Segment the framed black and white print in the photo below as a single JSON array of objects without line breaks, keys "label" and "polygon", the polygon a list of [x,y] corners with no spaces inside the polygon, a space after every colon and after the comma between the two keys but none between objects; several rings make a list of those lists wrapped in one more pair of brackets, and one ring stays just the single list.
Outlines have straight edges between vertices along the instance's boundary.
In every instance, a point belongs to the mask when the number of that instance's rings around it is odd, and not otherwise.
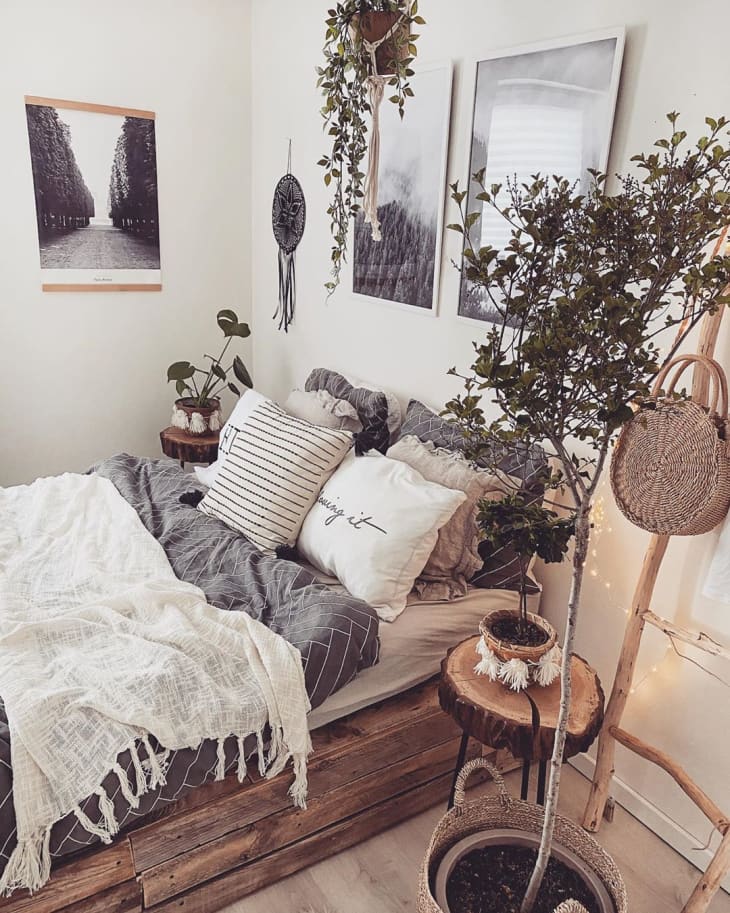
[{"label": "framed black and white print", "polygon": [[[562,176],[586,190],[590,179],[589,169],[606,171],[623,55],[625,29],[619,28],[496,52],[477,63],[469,176],[469,212],[478,212],[482,216],[475,224],[476,242],[502,250],[511,239],[510,225],[488,204],[478,202],[471,176],[484,167],[486,187],[502,183],[505,196],[507,179],[526,182],[536,173]],[[461,283],[459,316],[482,321],[493,321],[498,317],[483,292],[465,279]]]},{"label": "framed black and white print", "polygon": [[435,315],[438,300],[452,88],[452,64],[446,62],[419,68],[411,83],[415,94],[407,103],[403,120],[399,117],[397,107],[384,99],[380,116],[380,157],[378,209],[382,240],[375,241],[362,213],[355,218],[353,253],[353,291],[356,296],[378,301],[394,303],[413,312]]},{"label": "framed black and white print", "polygon": [[161,285],[155,114],[148,111],[26,95],[25,104],[35,200],[42,287],[43,291],[160,291]]}]

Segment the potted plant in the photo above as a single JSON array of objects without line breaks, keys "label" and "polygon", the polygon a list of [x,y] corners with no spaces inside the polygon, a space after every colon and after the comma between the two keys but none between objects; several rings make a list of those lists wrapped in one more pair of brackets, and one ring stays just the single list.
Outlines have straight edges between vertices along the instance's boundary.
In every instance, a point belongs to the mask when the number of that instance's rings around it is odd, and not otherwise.
[{"label": "potted plant", "polygon": [[533,556],[537,555],[547,563],[563,561],[574,532],[574,519],[561,517],[530,493],[519,490],[498,501],[482,501],[479,507],[478,521],[483,535],[494,549],[510,548],[517,554],[520,577],[520,605],[518,610],[504,609],[495,610],[485,617],[479,627],[483,638],[478,647],[482,659],[475,670],[518,691],[525,689],[532,681],[545,687],[554,681],[560,670],[560,650],[557,644],[557,633],[547,620],[527,610],[528,584],[527,571]]},{"label": "potted plant", "polygon": [[[484,170],[474,174],[478,200],[509,220],[512,236],[504,252],[473,242],[479,214],[466,212],[466,192],[453,183],[452,194],[461,218],[451,227],[464,236],[463,270],[467,279],[481,288],[500,317],[475,348],[475,361],[463,379],[465,391],[447,404],[446,411],[465,433],[473,457],[488,454],[494,442],[547,445],[562,466],[550,487],[563,489],[575,531],[571,583],[563,645],[560,706],[537,859],[529,883],[512,885],[517,901],[493,913],[533,912],[552,850],[561,772],[571,700],[571,662],[590,536],[592,503],[613,441],[622,425],[633,416],[632,403],[649,394],[651,379],[672,357],[704,314],[729,303],[730,257],[721,252],[708,255],[708,245],[730,221],[730,157],[727,119],[706,118],[707,133],[690,146],[671,112],[671,136],[657,140],[654,152],[633,156],[637,173],[616,176],[613,194],[608,191],[606,176],[595,172],[585,194],[564,178],[534,176],[529,183],[485,186]],[[482,397],[487,391],[499,412],[490,422],[482,407]],[[541,896],[543,909],[553,909]]]},{"label": "potted plant", "polygon": [[378,238],[377,215],[377,181],[378,143],[371,143],[368,177],[360,168],[367,148],[367,116],[372,115],[373,137],[377,137],[379,105],[386,91],[403,117],[406,99],[414,94],[409,81],[413,74],[412,65],[417,52],[415,27],[425,22],[418,12],[418,0],[342,0],[328,12],[324,49],[325,65],[317,68],[318,80],[325,102],[321,110],[325,129],[332,140],[332,150],[318,161],[324,169],[324,185],[333,187],[332,201],[327,211],[330,217],[333,242],[331,253],[332,279],[325,285],[330,295],[336,288],[346,256],[350,219],[358,212],[365,200],[366,218],[373,223],[374,238]]},{"label": "potted plant", "polygon": [[197,368],[187,360],[172,363],[167,370],[167,382],[175,381],[178,398],[173,407],[172,425],[195,435],[218,431],[221,426],[220,403],[219,395],[226,387],[237,396],[241,395],[240,389],[232,382],[228,382],[228,374],[232,370],[237,380],[247,388],[251,388],[253,383],[249,373],[240,357],[236,354],[227,368],[223,366],[223,360],[234,338],[247,338],[250,334],[249,325],[239,322],[236,312],[226,308],[217,313],[217,322],[226,340],[220,355],[216,358],[207,354],[203,356],[211,362],[207,369]]}]

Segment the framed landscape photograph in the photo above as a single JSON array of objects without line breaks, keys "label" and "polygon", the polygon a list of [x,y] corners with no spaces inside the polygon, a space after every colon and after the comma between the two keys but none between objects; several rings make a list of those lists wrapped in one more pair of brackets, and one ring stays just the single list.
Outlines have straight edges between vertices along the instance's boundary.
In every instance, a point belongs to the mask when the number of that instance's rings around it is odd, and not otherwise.
[{"label": "framed landscape photograph", "polygon": [[[477,64],[469,177],[484,167],[486,186],[502,184],[501,199],[505,199],[507,181],[530,182],[532,174],[560,175],[577,184],[583,192],[588,186],[590,169],[606,171],[624,47],[625,30],[621,28],[496,52]],[[473,229],[473,242],[503,250],[511,236],[510,226],[491,206],[476,199],[477,190],[470,179],[468,211],[481,214]],[[465,279],[461,281],[459,316],[489,322],[498,317],[483,293]]]},{"label": "framed landscape photograph", "polygon": [[161,285],[155,117],[153,112],[31,96],[25,96],[25,102],[34,190],[42,285],[43,291],[160,291]]},{"label": "framed landscape photograph", "polygon": [[409,100],[405,116],[401,121],[396,106],[386,100],[382,103],[380,137],[381,147],[378,200],[378,213],[383,239],[375,242],[361,212],[355,218],[353,254],[353,291],[356,295],[381,302],[395,303],[415,312],[435,315],[438,299],[452,86],[452,64],[448,62],[420,68],[411,80],[415,96]]}]

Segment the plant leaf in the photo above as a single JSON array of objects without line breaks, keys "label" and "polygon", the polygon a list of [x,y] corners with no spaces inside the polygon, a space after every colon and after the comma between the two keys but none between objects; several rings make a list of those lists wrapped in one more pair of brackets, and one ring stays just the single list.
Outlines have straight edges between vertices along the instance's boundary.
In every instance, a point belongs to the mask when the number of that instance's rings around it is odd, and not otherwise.
[{"label": "plant leaf", "polygon": [[233,361],[233,370],[236,377],[246,388],[253,388],[253,381],[241,358],[237,355]]},{"label": "plant leaf", "polygon": [[218,312],[217,317],[217,322],[225,337],[229,337],[236,336],[242,338],[247,338],[250,334],[250,329],[248,324],[239,322],[236,313],[229,309],[225,309]]}]

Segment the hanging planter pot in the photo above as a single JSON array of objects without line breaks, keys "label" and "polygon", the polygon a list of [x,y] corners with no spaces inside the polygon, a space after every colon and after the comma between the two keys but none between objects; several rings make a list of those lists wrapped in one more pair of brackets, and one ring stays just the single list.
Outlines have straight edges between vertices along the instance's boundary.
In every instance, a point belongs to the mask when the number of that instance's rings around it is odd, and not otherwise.
[{"label": "hanging planter pot", "polygon": [[397,76],[399,63],[408,58],[408,50],[410,27],[407,17],[400,11],[391,11],[374,10],[353,16],[350,28],[350,34],[355,42],[361,39],[363,46],[363,53],[370,57],[371,75],[388,76]]},{"label": "hanging planter pot", "polygon": [[[332,201],[327,211],[330,217],[333,242],[331,253],[332,279],[325,284],[330,294],[336,289],[347,253],[350,219],[363,209],[367,223],[371,223],[373,240],[380,240],[380,228],[377,217],[377,202],[380,124],[379,111],[387,92],[389,101],[397,105],[402,118],[407,98],[414,94],[409,81],[414,74],[412,65],[417,52],[415,27],[425,23],[418,13],[418,0],[343,0],[327,15],[324,51],[325,65],[318,68],[318,84],[326,101],[321,109],[325,131],[332,141],[332,151],[320,159],[319,164],[325,169],[324,182],[333,192]],[[368,157],[368,174],[361,170],[366,153]]]},{"label": "hanging planter pot", "polygon": [[[417,913],[473,913],[488,908],[493,913],[501,913],[505,904],[494,900],[494,891],[501,897],[518,896],[527,884],[496,883],[494,865],[485,869],[483,880],[479,876],[479,854],[500,853],[513,864],[506,871],[515,870],[514,862],[520,853],[536,850],[539,845],[544,813],[543,807],[511,798],[499,772],[488,760],[479,758],[464,766],[457,780],[454,808],[446,813],[436,827],[420,872]],[[558,815],[555,824],[555,840],[551,857],[555,875],[547,885],[547,906],[556,913],[627,913],[627,897],[622,877],[612,857],[578,825]],[[498,795],[480,797],[470,802],[465,800],[465,787],[470,774],[480,768],[486,768],[498,786]]]}]

